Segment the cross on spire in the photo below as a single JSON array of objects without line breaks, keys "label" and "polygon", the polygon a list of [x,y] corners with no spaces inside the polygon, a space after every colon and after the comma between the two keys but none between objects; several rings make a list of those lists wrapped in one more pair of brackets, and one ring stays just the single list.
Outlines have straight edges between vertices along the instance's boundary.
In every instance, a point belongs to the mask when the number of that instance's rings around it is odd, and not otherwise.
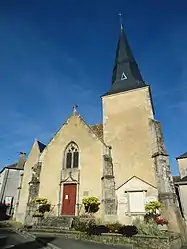
[{"label": "cross on spire", "polygon": [[109,90],[105,95],[109,95],[112,94],[131,90],[139,88],[146,86],[146,85],[142,77],[137,64],[133,55],[133,54],[126,37],[122,21],[122,15],[120,12],[118,15],[120,18],[120,22],[121,28],[119,38],[117,45],[115,62],[113,70],[112,79],[112,84]]},{"label": "cross on spire", "polygon": [[73,107],[73,113],[76,114],[77,112],[78,105],[74,104]]},{"label": "cross on spire", "polygon": [[122,13],[120,11],[118,14],[120,21],[120,27],[122,31],[123,29],[123,22]]}]

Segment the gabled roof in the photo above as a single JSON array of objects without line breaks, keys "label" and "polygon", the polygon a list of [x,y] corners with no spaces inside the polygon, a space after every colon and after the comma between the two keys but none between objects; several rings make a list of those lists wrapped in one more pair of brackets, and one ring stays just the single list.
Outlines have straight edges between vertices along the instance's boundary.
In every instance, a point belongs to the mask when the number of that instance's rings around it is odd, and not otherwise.
[{"label": "gabled roof", "polygon": [[103,139],[103,125],[102,123],[94,125],[91,125],[87,124],[87,123],[81,115],[76,111],[74,111],[73,114],[70,115],[66,120],[62,126],[61,126],[50,140],[47,145],[42,144],[43,146],[42,148],[43,150],[50,144],[60,131],[64,125],[66,125],[68,121],[72,116],[73,115],[77,116],[89,130],[89,132],[90,132],[100,141],[107,147],[108,147],[105,143]]},{"label": "gabled roof", "polygon": [[100,124],[92,125],[90,127],[98,137],[98,138],[103,139],[103,125],[101,122]]},{"label": "gabled roof", "polygon": [[19,168],[17,168],[18,163],[13,163],[4,167],[0,170],[0,174],[6,169],[11,169],[18,170],[22,170]]},{"label": "gabled roof", "polygon": [[5,167],[11,169],[15,169],[17,167],[17,163],[12,163],[14,164],[11,164]]},{"label": "gabled roof", "polygon": [[46,146],[46,145],[41,142],[37,140],[38,145],[40,152],[41,153],[42,153]]},{"label": "gabled roof", "polygon": [[185,184],[183,185],[187,185],[187,176],[184,177],[178,181],[176,182],[174,183],[180,185],[181,185]]},{"label": "gabled roof", "polygon": [[187,152],[186,152],[182,154],[175,159],[182,159],[187,158]]},{"label": "gabled roof", "polygon": [[133,176],[131,177],[117,188],[116,190],[117,190],[127,183],[134,178],[136,178],[141,181],[145,183],[146,184],[147,184],[152,187],[155,188],[157,188],[155,186],[144,180],[139,177],[135,176]]},{"label": "gabled roof", "polygon": [[88,125],[81,115],[79,114],[78,116],[82,122],[83,122],[86,127],[88,127],[88,128],[92,133],[93,134],[106,146],[107,146],[104,141],[103,138],[104,137],[100,135],[103,133],[103,125],[101,124],[96,125],[92,126]]}]

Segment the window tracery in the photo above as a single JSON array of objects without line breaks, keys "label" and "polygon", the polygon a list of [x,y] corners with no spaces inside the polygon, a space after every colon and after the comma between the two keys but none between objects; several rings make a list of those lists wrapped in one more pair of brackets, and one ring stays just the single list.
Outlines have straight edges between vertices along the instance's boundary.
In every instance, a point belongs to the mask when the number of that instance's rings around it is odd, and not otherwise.
[{"label": "window tracery", "polygon": [[79,149],[76,143],[72,142],[67,146],[65,153],[65,168],[69,169],[72,168],[78,168],[79,166]]}]

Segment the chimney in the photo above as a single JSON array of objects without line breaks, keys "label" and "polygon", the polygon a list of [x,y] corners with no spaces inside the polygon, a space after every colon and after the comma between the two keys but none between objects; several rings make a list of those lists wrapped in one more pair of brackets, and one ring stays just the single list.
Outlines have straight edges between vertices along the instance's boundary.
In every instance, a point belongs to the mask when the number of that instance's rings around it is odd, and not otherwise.
[{"label": "chimney", "polygon": [[19,158],[16,168],[21,169],[23,169],[24,168],[25,160],[26,153],[22,152],[19,153]]}]

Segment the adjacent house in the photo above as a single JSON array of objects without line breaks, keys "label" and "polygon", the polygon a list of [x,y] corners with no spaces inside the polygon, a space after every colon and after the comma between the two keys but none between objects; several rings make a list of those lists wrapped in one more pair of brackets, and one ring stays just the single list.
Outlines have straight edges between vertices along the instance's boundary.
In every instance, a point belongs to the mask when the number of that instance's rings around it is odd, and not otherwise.
[{"label": "adjacent house", "polygon": [[4,203],[8,206],[7,213],[8,215],[12,216],[14,213],[16,209],[17,200],[18,196],[18,189],[20,186],[20,182],[22,175],[24,167],[25,161],[25,153],[20,153],[19,159],[18,162],[5,166],[0,172],[0,203]]},{"label": "adjacent house", "polygon": [[175,185],[177,194],[178,192],[180,208],[183,216],[186,222],[187,222],[187,200],[186,195],[187,197],[187,152],[186,152],[176,158],[180,174],[180,175],[177,179],[176,177],[174,181]]}]

